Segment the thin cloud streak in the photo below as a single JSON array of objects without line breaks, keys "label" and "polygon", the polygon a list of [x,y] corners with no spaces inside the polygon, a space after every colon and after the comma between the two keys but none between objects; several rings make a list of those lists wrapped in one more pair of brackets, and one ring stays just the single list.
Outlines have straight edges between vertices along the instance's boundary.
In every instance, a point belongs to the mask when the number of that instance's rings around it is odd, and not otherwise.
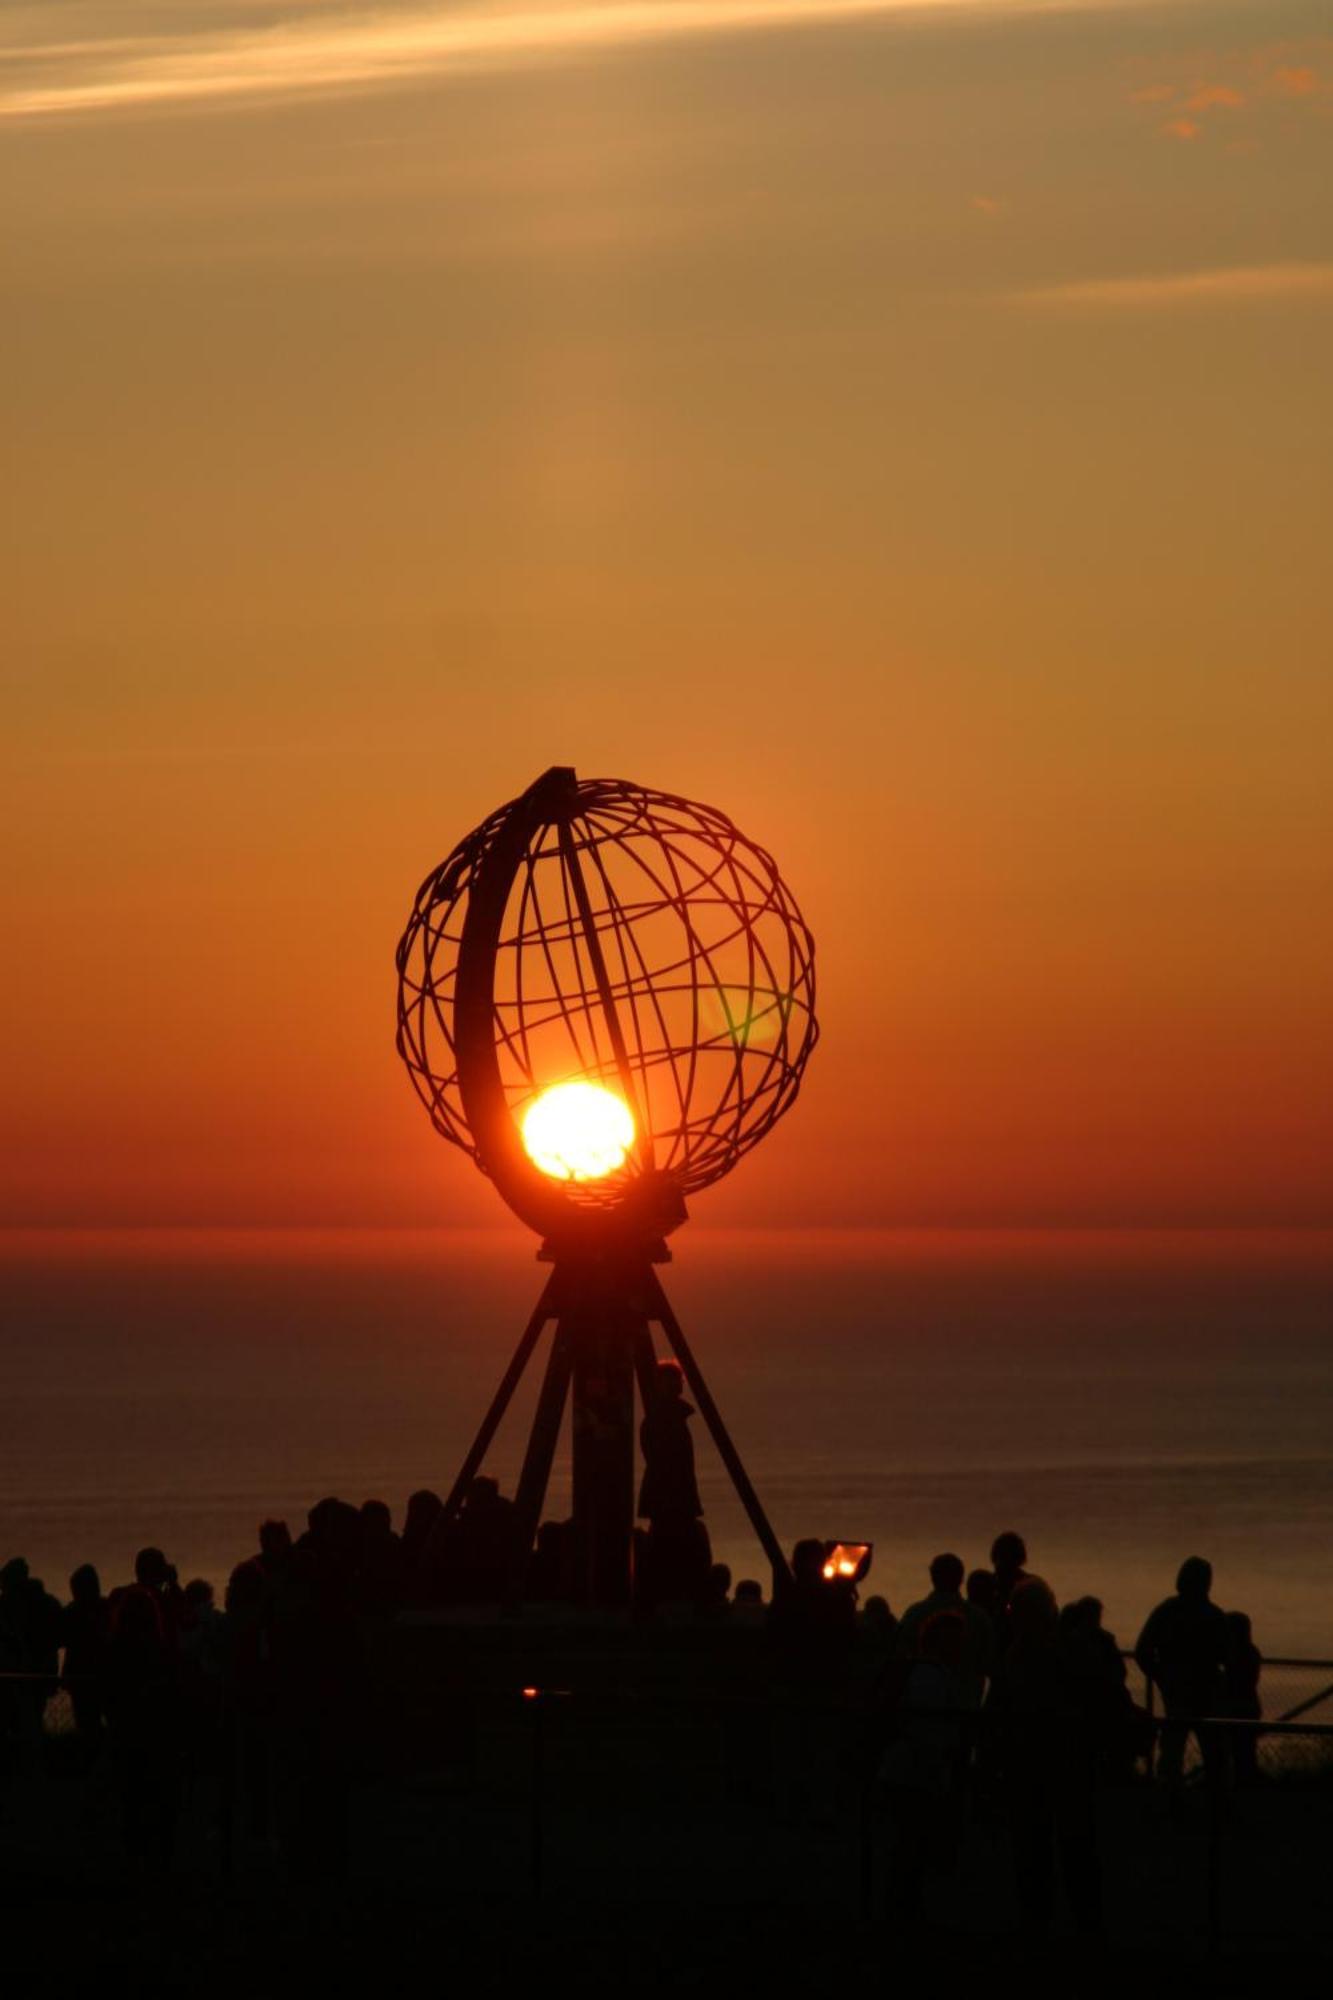
[{"label": "thin cloud streak", "polygon": [[[75,74],[0,90],[0,118],[9,122],[159,109],[191,104],[236,104],[297,95],[324,95],[422,81],[468,70],[517,67],[526,61],[656,42],[943,14],[1012,17],[1102,11],[1127,0],[602,0],[602,4],[568,5],[460,14],[440,9],[343,15],[335,21],[307,17],[264,28],[150,38],[111,45],[69,44]],[[59,51],[48,43],[39,54],[49,64]]]},{"label": "thin cloud streak", "polygon": [[1033,288],[1007,295],[1010,304],[1047,310],[1139,312],[1194,306],[1223,306],[1306,300],[1333,300],[1333,263],[1287,262],[1260,266],[1226,267],[1174,273],[1088,281]]}]

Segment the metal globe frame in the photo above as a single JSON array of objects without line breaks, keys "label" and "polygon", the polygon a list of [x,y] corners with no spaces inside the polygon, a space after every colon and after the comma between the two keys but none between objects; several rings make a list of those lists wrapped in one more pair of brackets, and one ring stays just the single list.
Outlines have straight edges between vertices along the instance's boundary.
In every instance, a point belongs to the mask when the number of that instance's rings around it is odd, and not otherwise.
[{"label": "metal globe frame", "polygon": [[[567,1400],[572,1396],[574,1516],[583,1600],[620,1607],[631,1597],[634,1511],[634,1381],[647,1408],[657,1371],[650,1324],[662,1327],[776,1575],[787,1563],[654,1269],[671,1258],[664,1239],[686,1218],[686,1198],[727,1175],[793,1104],[817,1036],[813,940],[772,858],[714,808],[617,780],[584,780],[557,766],[471,832],[422,883],[398,949],[398,1050],[438,1133],[468,1153],[514,1212],[544,1238],[539,1256],[554,1269],[445,1504],[441,1530],[455,1517],[546,1325],[556,1326],[516,1497],[518,1552],[508,1594],[520,1598]],[[525,1154],[519,1123],[525,1104],[549,1085],[577,1078],[612,1088],[631,1110],[636,1138],[623,1166],[596,1182],[563,1182],[543,1174]]]}]

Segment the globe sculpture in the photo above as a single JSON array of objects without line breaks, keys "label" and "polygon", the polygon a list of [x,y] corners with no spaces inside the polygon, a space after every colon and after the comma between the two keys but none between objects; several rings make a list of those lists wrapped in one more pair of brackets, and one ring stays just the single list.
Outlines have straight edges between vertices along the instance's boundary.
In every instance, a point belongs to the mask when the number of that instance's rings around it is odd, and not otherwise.
[{"label": "globe sculpture", "polygon": [[635,1378],[646,1409],[656,1388],[651,1324],[662,1327],[775,1571],[785,1560],[655,1272],[690,1198],[728,1173],[794,1103],[816,1035],[813,940],[771,857],[715,809],[622,781],[582,779],[558,766],[470,833],[422,883],[398,949],[398,1050],[438,1133],[468,1153],[515,1213],[541,1236],[552,1274],[445,1505],[442,1527],[456,1514],[545,1327],[556,1328],[516,1498],[518,1555],[510,1593],[520,1596],[567,1399],[572,1395],[574,1519],[581,1597],[599,1605],[623,1605],[632,1589]]}]

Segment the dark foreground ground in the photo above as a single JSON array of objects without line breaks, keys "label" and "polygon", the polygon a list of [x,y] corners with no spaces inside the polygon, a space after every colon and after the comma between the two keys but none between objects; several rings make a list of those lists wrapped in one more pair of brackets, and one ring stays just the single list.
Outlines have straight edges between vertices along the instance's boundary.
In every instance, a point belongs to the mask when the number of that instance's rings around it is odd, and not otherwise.
[{"label": "dark foreground ground", "polygon": [[374,1716],[337,1782],[325,1790],[289,1770],[274,1773],[274,1831],[252,1829],[240,1793],[229,1817],[219,1760],[204,1758],[191,1770],[170,1868],[146,1871],[127,1860],[112,1760],[85,1771],[57,1740],[40,1764],[0,1784],[0,1995],[6,2000],[95,1992],[237,1996],[555,1991],[747,1995],[852,1991],[1019,1992],[1326,1993],[1333,1973],[1333,1787],[1317,1768],[1295,1768],[1215,1804],[1198,1784],[1173,1814],[1158,1787],[1141,1782],[1102,1790],[1096,1807],[1106,1915],[1104,1940],[1079,1938],[1061,1898],[1049,1936],[1033,1940],[1018,1933],[1011,1834],[998,1800],[971,1815],[955,1872],[929,1882],[925,1923],[911,1934],[892,1915],[888,1824],[865,1810],[857,1724],[836,1721],[828,1793],[815,1807],[774,1778],[806,1754],[775,1699],[718,1687],[716,1655],[637,1662],[598,1638],[594,1658],[547,1652],[544,1695],[525,1700],[504,1658],[440,1633],[425,1637],[376,1684]]}]

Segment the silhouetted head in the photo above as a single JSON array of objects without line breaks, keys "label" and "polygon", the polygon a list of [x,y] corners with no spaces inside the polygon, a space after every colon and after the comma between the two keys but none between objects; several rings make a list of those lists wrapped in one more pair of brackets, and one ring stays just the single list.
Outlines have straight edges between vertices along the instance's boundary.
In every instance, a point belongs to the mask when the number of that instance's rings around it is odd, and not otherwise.
[{"label": "silhouetted head", "polygon": [[733,1595],[733,1603],[739,1605],[761,1606],[763,1602],[762,1586],[758,1580],[748,1578],[737,1581]]},{"label": "silhouetted head", "polygon": [[100,1579],[96,1568],[90,1564],[85,1564],[74,1570],[69,1579],[70,1598],[74,1603],[82,1605],[97,1604],[101,1599]]},{"label": "silhouetted head", "polygon": [[1228,1639],[1231,1644],[1236,1646],[1250,1644],[1252,1637],[1252,1622],[1250,1616],[1242,1612],[1234,1611],[1225,1614]]},{"label": "silhouetted head", "polygon": [[731,1590],[732,1574],[729,1566],[724,1563],[715,1563],[709,1568],[705,1590],[705,1597],[708,1604],[716,1608],[726,1604]]},{"label": "silhouetted head", "polygon": [[443,1503],[439,1495],[431,1489],[419,1489],[410,1495],[407,1504],[404,1523],[404,1538],[414,1543],[427,1538],[443,1510]]},{"label": "silhouetted head", "polygon": [[945,1611],[936,1614],[926,1621],[918,1636],[918,1649],[922,1658],[950,1668],[956,1668],[961,1663],[966,1646],[967,1630],[963,1617],[957,1611]]},{"label": "silhouetted head", "polygon": [[964,1578],[965,1570],[962,1560],[956,1554],[944,1553],[936,1556],[930,1564],[929,1573],[932,1584],[936,1590],[950,1592],[960,1591]]},{"label": "silhouetted head", "polygon": [[1006,1531],[997,1536],[992,1545],[990,1553],[993,1569],[997,1575],[1012,1576],[1022,1569],[1027,1560],[1027,1550],[1023,1538],[1014,1531]]},{"label": "silhouetted head", "polygon": [[158,1598],[153,1588],[137,1585],[121,1591],[115,1599],[113,1637],[131,1642],[151,1641],[161,1643],[162,1625]]},{"label": "silhouetted head", "polygon": [[187,1606],[195,1614],[214,1607],[215,1596],[213,1584],[207,1579],[196,1577],[185,1584],[183,1595]]},{"label": "silhouetted head", "polygon": [[824,1544],[821,1540],[807,1538],[798,1541],[793,1550],[792,1569],[794,1580],[798,1583],[822,1582],[825,1557]]},{"label": "silhouetted head", "polygon": [[1042,1642],[1058,1629],[1059,1615],[1055,1597],[1044,1580],[1036,1577],[1026,1578],[1015,1590],[1009,1606],[1015,1640],[1020,1643]]},{"label": "silhouetted head", "polygon": [[162,1549],[150,1546],[141,1549],[135,1557],[134,1570],[136,1582],[147,1590],[162,1590],[172,1579],[173,1573]]},{"label": "silhouetted head", "polygon": [[968,1574],[966,1582],[966,1595],[968,1602],[989,1613],[994,1612],[996,1595],[994,1575],[988,1570],[974,1570]]},{"label": "silhouetted head", "polygon": [[888,1637],[897,1628],[888,1602],[882,1595],[872,1595],[865,1602],[861,1615],[862,1628],[868,1632]]},{"label": "silhouetted head", "polygon": [[363,1525],[368,1534],[374,1538],[383,1539],[392,1535],[392,1519],[390,1509],[386,1503],[378,1499],[368,1499],[362,1503],[360,1514]]},{"label": "silhouetted head", "polygon": [[670,1401],[680,1400],[684,1392],[684,1380],[682,1368],[676,1360],[668,1358],[657,1361],[656,1387],[658,1398]]},{"label": "silhouetted head", "polygon": [[25,1589],[29,1579],[29,1567],[25,1558],[15,1557],[8,1560],[0,1571],[0,1593],[7,1595],[19,1595]]},{"label": "silhouetted head", "polygon": [[1176,1581],[1176,1588],[1179,1595],[1187,1598],[1201,1600],[1207,1599],[1210,1593],[1213,1573],[1211,1565],[1204,1557],[1190,1556],[1181,1564]]},{"label": "silhouetted head", "polygon": [[474,1478],[468,1488],[467,1507],[477,1511],[484,1511],[494,1506],[500,1497],[498,1481],[491,1476],[483,1475]]},{"label": "silhouetted head", "polygon": [[263,1568],[259,1559],[250,1558],[235,1567],[229,1577],[225,1595],[225,1607],[229,1616],[243,1618],[259,1614],[266,1599],[267,1584]]},{"label": "silhouetted head", "polygon": [[286,1520],[268,1519],[260,1524],[258,1535],[261,1554],[268,1561],[281,1560],[290,1554],[292,1546],[291,1533]]}]

